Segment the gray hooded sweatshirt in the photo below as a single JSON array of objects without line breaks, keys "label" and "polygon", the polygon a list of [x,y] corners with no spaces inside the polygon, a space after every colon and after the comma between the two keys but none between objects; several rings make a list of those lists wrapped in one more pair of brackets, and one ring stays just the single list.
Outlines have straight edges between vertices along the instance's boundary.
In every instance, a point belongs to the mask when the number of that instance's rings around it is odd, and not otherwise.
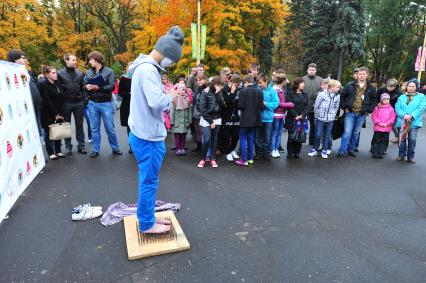
[{"label": "gray hooded sweatshirt", "polygon": [[131,130],[134,135],[141,139],[149,141],[163,141],[167,135],[167,131],[164,124],[163,112],[170,108],[172,100],[172,96],[166,95],[163,90],[163,86],[161,82],[161,75],[159,70],[164,71],[154,59],[141,53],[139,56],[129,68],[129,73],[132,74],[131,94],[130,113],[128,123]]}]

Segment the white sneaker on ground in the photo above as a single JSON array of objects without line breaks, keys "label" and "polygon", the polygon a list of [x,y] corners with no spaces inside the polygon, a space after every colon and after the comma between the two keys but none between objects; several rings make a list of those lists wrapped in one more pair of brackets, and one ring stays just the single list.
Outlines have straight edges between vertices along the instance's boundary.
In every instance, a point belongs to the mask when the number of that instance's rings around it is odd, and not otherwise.
[{"label": "white sneaker on ground", "polygon": [[53,160],[57,160],[58,158],[58,156],[54,154],[53,154],[49,156],[49,159]]},{"label": "white sneaker on ground", "polygon": [[90,209],[81,210],[77,213],[72,213],[72,220],[84,220],[93,219],[99,217],[103,214],[102,210],[94,209],[90,208]]},{"label": "white sneaker on ground", "polygon": [[227,155],[226,156],[227,161],[234,161],[234,159],[231,153]]},{"label": "white sneaker on ground", "polygon": [[100,206],[91,206],[90,202],[85,204],[80,205],[77,207],[73,208],[72,212],[77,211],[77,212],[81,210],[91,209],[98,210],[102,210],[102,207]]},{"label": "white sneaker on ground", "polygon": [[96,206],[92,207],[88,202],[88,204],[84,204],[77,207],[72,210],[72,220],[85,220],[97,218],[103,214],[102,209],[102,207],[98,206]]},{"label": "white sneaker on ground", "polygon": [[279,150],[275,150],[276,158],[282,157],[281,156]]},{"label": "white sneaker on ground", "polygon": [[331,150],[327,150],[327,155],[329,155],[333,152]]},{"label": "white sneaker on ground", "polygon": [[234,151],[232,151],[231,154],[234,159],[239,159],[239,155]]},{"label": "white sneaker on ground", "polygon": [[88,143],[92,143],[92,139],[88,139]]},{"label": "white sneaker on ground", "polygon": [[308,156],[315,157],[313,156],[317,156],[318,153],[315,149],[311,149],[311,150],[308,154]]},{"label": "white sneaker on ground", "polygon": [[321,151],[321,156],[323,159],[327,159],[328,157],[327,151]]}]

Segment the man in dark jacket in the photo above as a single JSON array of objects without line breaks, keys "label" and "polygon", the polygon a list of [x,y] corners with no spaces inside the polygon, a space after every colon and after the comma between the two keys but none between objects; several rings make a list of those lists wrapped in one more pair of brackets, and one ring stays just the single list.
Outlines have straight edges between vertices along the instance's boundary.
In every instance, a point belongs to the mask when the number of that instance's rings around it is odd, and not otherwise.
[{"label": "man in dark jacket", "polygon": [[317,66],[314,62],[308,65],[307,74],[303,78],[305,84],[304,91],[308,96],[309,102],[309,112],[308,116],[310,128],[309,133],[309,144],[312,145],[314,144],[315,136],[315,123],[314,106],[317,95],[320,89],[320,85],[322,80],[322,78],[316,75],[317,70]]},{"label": "man in dark jacket", "polygon": [[[43,100],[40,94],[38,86],[38,81],[36,75],[30,71],[28,71],[30,78],[30,83],[29,83],[31,95],[35,112],[36,120],[40,136],[43,136],[43,130],[41,126],[41,122],[40,118],[41,116],[41,112],[43,108]],[[23,51],[18,49],[10,49],[7,54],[7,60],[10,62],[22,65],[26,67],[29,63]],[[44,133],[47,134],[49,133]]]},{"label": "man in dark jacket", "polygon": [[109,68],[104,66],[104,57],[100,52],[94,51],[88,55],[89,64],[90,64],[92,68],[88,70],[83,81],[84,89],[89,93],[89,106],[90,120],[93,140],[91,158],[95,158],[99,155],[101,138],[100,133],[100,128],[101,118],[102,118],[111,148],[114,155],[122,155],[119,146],[115,130],[114,121],[114,107],[111,101],[115,83],[115,77],[113,71]]},{"label": "man in dark jacket", "polygon": [[[81,71],[77,69],[77,59],[75,55],[68,53],[64,55],[65,68],[58,71],[58,81],[62,87],[65,101],[64,108],[64,118],[66,122],[71,122],[71,113],[74,117],[76,132],[76,137],[78,144],[78,152],[82,154],[86,154],[84,139],[83,123],[84,111],[85,106],[83,102],[83,81],[84,75]],[[65,140],[66,155],[72,154],[72,147],[71,138]]]},{"label": "man in dark jacket", "polygon": [[338,157],[342,157],[347,154],[355,158],[355,153],[356,143],[359,137],[362,125],[365,121],[367,115],[373,111],[375,106],[375,101],[376,91],[372,85],[367,80],[369,71],[367,67],[362,67],[358,69],[357,81],[350,82],[346,85],[341,94],[341,108],[345,111],[344,130],[338,155]]}]

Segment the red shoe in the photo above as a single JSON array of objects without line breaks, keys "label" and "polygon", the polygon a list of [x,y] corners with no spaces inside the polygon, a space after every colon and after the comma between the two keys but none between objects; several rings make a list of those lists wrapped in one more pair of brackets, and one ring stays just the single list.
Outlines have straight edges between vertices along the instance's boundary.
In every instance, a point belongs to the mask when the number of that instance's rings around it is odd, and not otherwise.
[{"label": "red shoe", "polygon": [[217,168],[218,166],[217,162],[215,161],[217,160],[211,160],[211,165],[213,168]]},{"label": "red shoe", "polygon": [[203,168],[205,165],[205,160],[200,160],[197,166],[199,167],[197,168]]}]

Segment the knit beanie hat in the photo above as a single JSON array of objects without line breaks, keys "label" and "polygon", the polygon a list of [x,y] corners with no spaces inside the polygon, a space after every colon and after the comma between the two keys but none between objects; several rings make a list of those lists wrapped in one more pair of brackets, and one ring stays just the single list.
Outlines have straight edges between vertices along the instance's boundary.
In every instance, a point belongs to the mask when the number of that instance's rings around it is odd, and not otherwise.
[{"label": "knit beanie hat", "polygon": [[177,26],[173,26],[168,30],[167,34],[163,35],[157,42],[155,46],[155,50],[156,50],[164,56],[172,60],[176,63],[181,59],[182,55],[182,46],[184,42],[184,36],[182,30]]},{"label": "knit beanie hat", "polygon": [[407,81],[407,85],[411,83],[413,83],[417,86],[416,87],[417,92],[420,88],[420,83],[417,79],[413,78],[414,79],[409,79],[411,80]]},{"label": "knit beanie hat", "polygon": [[390,95],[387,93],[383,93],[380,97],[380,101],[383,101],[385,99],[390,99]]},{"label": "knit beanie hat", "polygon": [[7,55],[7,59],[9,62],[13,62],[13,63],[17,60],[21,58],[23,57],[21,56],[25,56],[25,54],[22,50],[18,49],[12,49],[8,51]]}]

